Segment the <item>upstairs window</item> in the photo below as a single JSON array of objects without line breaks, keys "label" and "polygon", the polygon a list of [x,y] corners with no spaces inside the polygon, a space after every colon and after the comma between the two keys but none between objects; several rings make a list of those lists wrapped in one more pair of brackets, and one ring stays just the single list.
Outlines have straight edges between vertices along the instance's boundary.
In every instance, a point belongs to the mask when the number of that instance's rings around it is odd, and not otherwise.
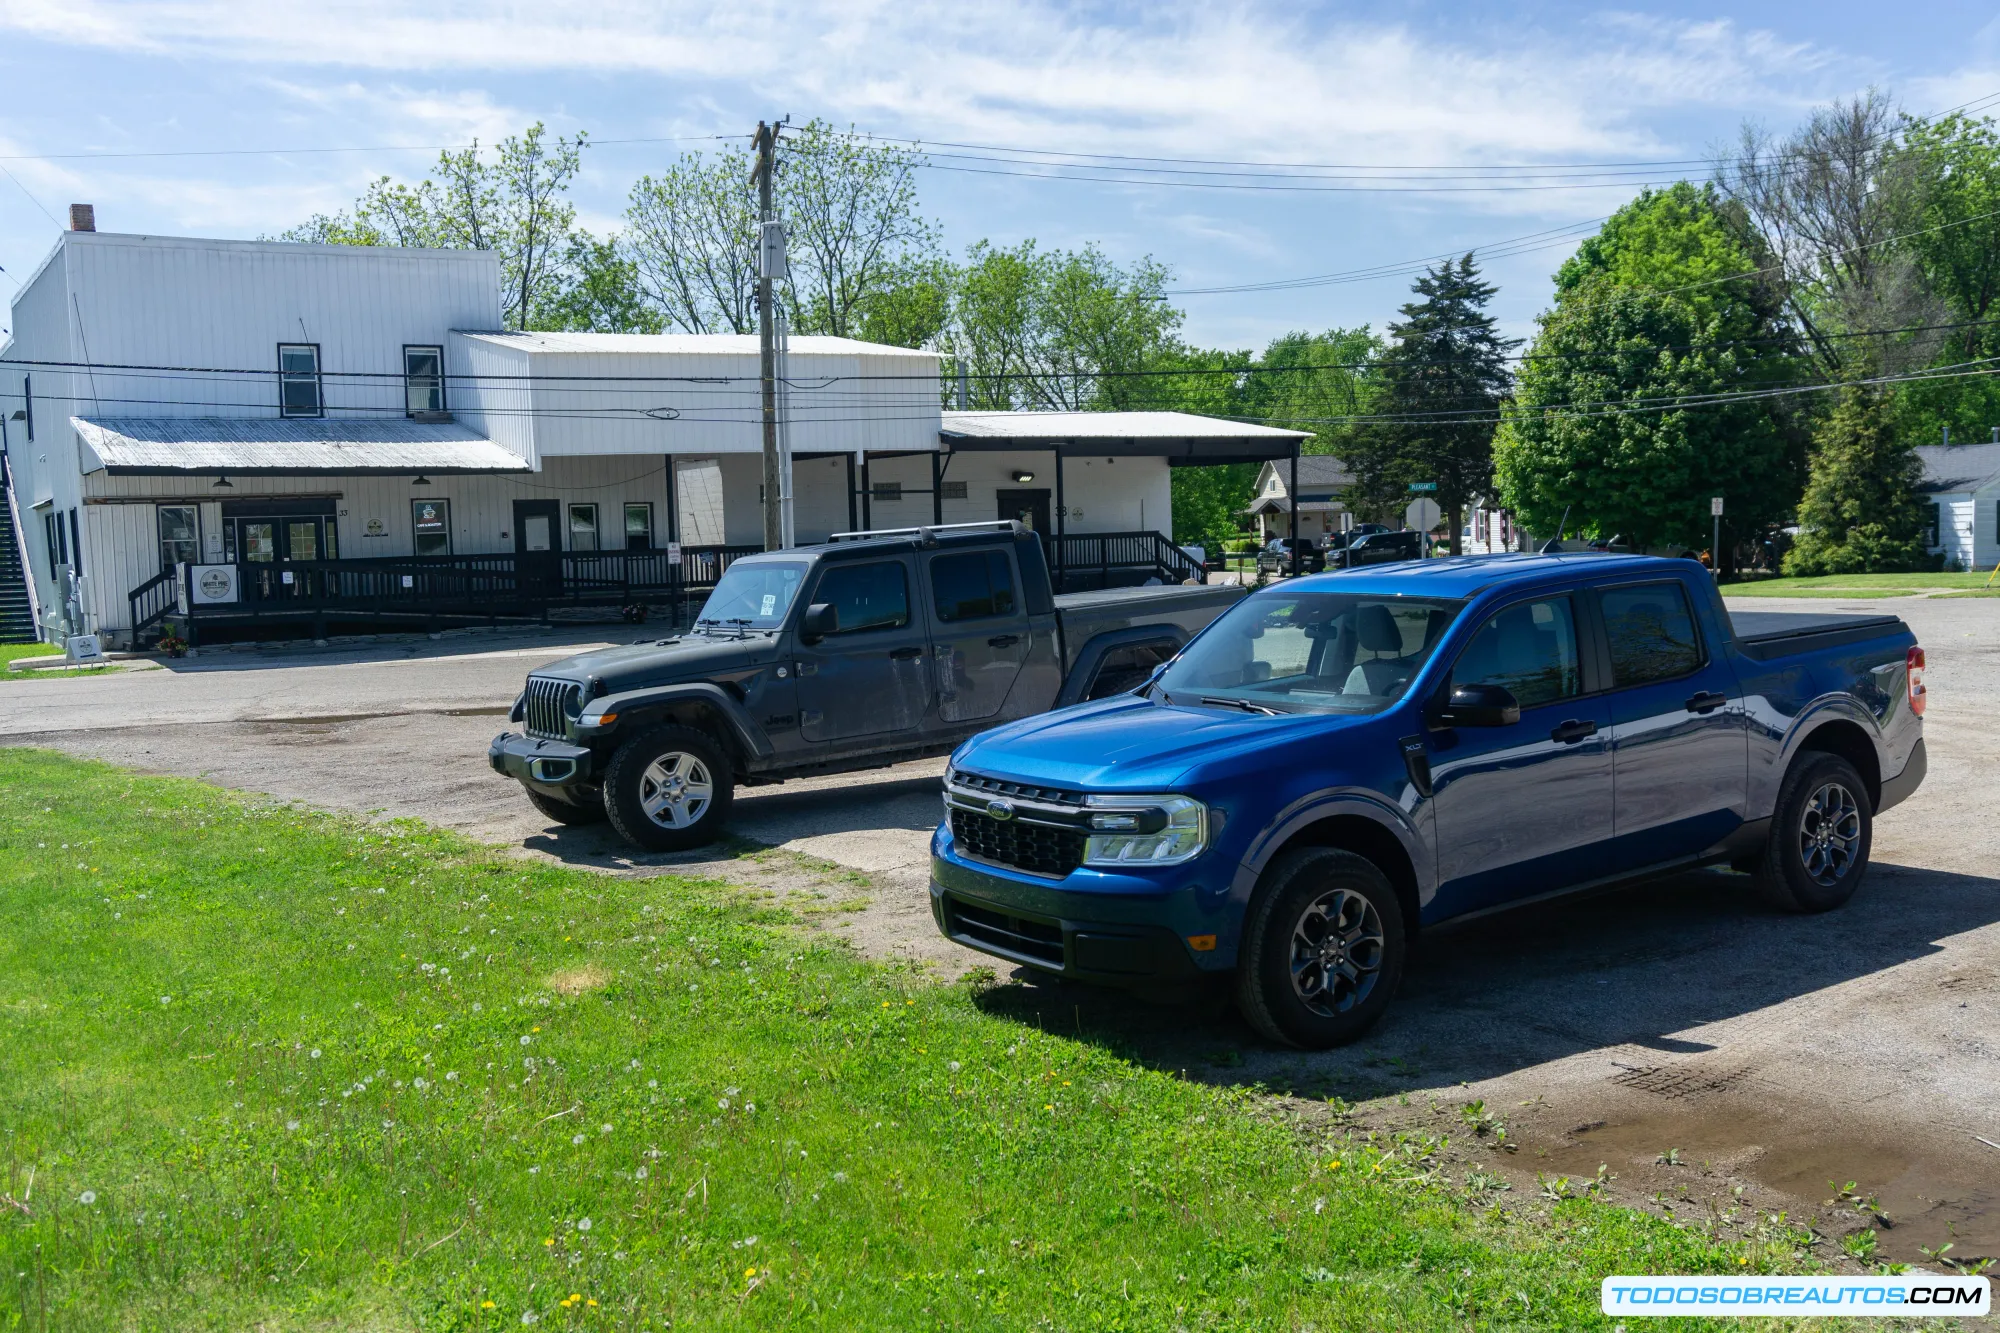
[{"label": "upstairs window", "polygon": [[404,350],[406,385],[406,413],[412,416],[422,413],[440,413],[446,411],[442,348],[438,346],[406,346]]},{"label": "upstairs window", "polygon": [[280,378],[281,415],[287,417],[318,417],[324,414],[318,344],[282,344],[278,347]]}]

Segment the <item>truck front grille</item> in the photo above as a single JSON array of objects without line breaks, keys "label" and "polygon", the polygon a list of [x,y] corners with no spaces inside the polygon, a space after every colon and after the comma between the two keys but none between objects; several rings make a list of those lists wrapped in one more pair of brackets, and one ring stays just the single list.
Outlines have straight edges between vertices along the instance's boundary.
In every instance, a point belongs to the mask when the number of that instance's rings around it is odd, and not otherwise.
[{"label": "truck front grille", "polygon": [[527,683],[527,695],[525,709],[525,728],[528,735],[559,740],[566,736],[568,719],[581,700],[581,687],[575,683],[529,676]]},{"label": "truck front grille", "polygon": [[1086,837],[1083,831],[1022,822],[1017,820],[999,821],[981,813],[953,807],[948,815],[953,837],[968,855],[1035,874],[1063,878],[1081,865]]},{"label": "truck front grille", "polygon": [[1060,968],[1065,962],[1062,931],[1059,926],[949,899],[947,903],[951,932],[975,944],[1015,956],[1030,958]]}]

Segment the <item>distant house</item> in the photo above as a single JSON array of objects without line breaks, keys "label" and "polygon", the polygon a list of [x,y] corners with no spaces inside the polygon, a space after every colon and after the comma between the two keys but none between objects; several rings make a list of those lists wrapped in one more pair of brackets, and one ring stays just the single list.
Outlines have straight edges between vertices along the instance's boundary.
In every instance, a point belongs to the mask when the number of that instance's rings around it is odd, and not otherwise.
[{"label": "distant house", "polygon": [[[1314,540],[1351,528],[1357,520],[1340,496],[1355,479],[1338,458],[1330,455],[1302,455],[1297,461],[1298,496],[1296,500],[1299,537]],[[1256,522],[1261,540],[1289,535],[1294,498],[1290,493],[1292,472],[1289,460],[1266,461],[1258,476],[1252,503],[1242,512]]]},{"label": "distant house", "polygon": [[1991,567],[2000,562],[2000,443],[1920,446],[1915,450],[1924,467],[1918,490],[1930,505],[1928,549],[1967,570]]}]

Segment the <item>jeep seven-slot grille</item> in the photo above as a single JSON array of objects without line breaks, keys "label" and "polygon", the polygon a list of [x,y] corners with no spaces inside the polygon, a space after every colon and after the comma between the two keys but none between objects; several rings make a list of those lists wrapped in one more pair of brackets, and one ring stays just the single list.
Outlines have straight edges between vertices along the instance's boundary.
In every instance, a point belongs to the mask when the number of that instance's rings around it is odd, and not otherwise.
[{"label": "jeep seven-slot grille", "polygon": [[546,738],[560,739],[564,737],[570,708],[580,702],[581,687],[574,683],[530,676],[528,680],[525,710],[525,725],[528,734]]},{"label": "jeep seven-slot grille", "polygon": [[949,910],[953,932],[977,943],[1016,956],[1032,958],[1061,968],[1065,962],[1062,930],[1057,926],[963,903],[954,899],[949,901]]},{"label": "jeep seven-slot grille", "polygon": [[954,807],[948,816],[954,839],[968,855],[1035,874],[1057,877],[1065,877],[1081,865],[1086,836],[1083,831],[1025,823],[1017,820],[999,821],[987,815]]}]

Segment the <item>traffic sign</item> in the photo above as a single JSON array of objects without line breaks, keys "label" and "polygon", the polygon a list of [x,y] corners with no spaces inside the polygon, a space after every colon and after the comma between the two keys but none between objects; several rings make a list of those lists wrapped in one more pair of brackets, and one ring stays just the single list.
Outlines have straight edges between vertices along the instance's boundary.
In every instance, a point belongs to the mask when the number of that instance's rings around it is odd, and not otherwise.
[{"label": "traffic sign", "polygon": [[1711,498],[1711,515],[1718,517],[1724,515],[1724,497],[1717,496]]},{"label": "traffic sign", "polygon": [[1433,481],[1429,482],[1413,482],[1408,484],[1408,490],[1412,493],[1436,492],[1438,488],[1438,482]]},{"label": "traffic sign", "polygon": [[1421,532],[1428,532],[1436,526],[1441,517],[1441,511],[1436,501],[1428,498],[1419,498],[1410,502],[1405,511],[1405,525],[1409,529]]}]

